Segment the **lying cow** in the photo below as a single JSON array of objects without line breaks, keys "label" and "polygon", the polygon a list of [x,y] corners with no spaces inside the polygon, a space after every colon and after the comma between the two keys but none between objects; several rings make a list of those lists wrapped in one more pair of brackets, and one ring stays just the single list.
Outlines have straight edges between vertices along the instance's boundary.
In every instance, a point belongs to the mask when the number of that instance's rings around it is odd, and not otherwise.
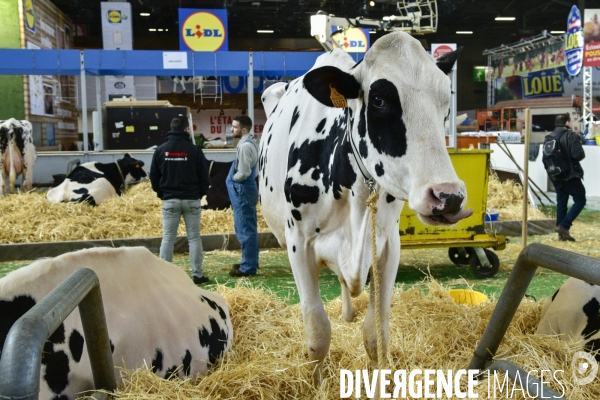
[{"label": "lying cow", "polygon": [[[337,49],[320,56],[310,72],[288,84],[275,84],[267,89],[262,98],[268,118],[261,142],[259,157],[259,178],[263,217],[281,245],[287,248],[302,307],[307,352],[311,361],[318,361],[313,375],[314,383],[319,384],[322,377],[322,363],[329,349],[332,331],[319,292],[319,272],[324,265],[337,274],[342,287],[343,315],[346,320],[354,318],[350,297],[362,293],[372,260],[370,213],[365,203],[370,194],[364,178],[372,178],[379,195],[376,225],[378,266],[380,273],[380,313],[382,324],[384,354],[388,343],[391,294],[400,260],[399,216],[405,200],[424,222],[434,225],[450,225],[471,215],[472,211],[463,209],[467,201],[465,185],[456,175],[444,142],[444,120],[448,113],[452,86],[447,75],[457,57],[457,52],[448,53],[435,61],[416,39],[405,33],[395,32],[380,38],[365,55],[364,60],[356,65],[346,52]],[[374,304],[370,302],[363,329],[365,347],[372,361],[377,359],[377,341]]]},{"label": "lying cow", "polygon": [[[6,337],[13,323],[76,270],[83,267],[93,269],[99,278],[114,365],[135,369],[148,364],[158,376],[168,378],[175,374],[181,378],[203,373],[230,348],[233,338],[233,331],[227,304],[221,295],[197,287],[182,269],[157,257],[144,247],[128,248],[97,248],[68,253],[53,259],[43,259],[10,273],[0,280],[0,350],[4,345]],[[40,378],[40,399],[74,399],[78,392],[94,389],[90,363],[78,309],[72,312],[45,343]],[[115,378],[120,381],[119,371],[115,368]]]},{"label": "lying cow", "polygon": [[113,197],[120,196],[122,186],[138,182],[147,178],[147,174],[143,169],[144,164],[142,161],[132,158],[129,154],[125,154],[124,158],[120,159],[113,163],[105,163],[93,162],[85,163],[75,168],[60,185],[51,189],[47,193],[46,198],[53,202],[87,202],[92,205],[98,205]]},{"label": "lying cow", "polygon": [[[582,341],[585,351],[600,350],[600,287],[575,278],[569,278],[552,297],[543,305],[541,317],[536,334],[549,335],[560,334],[562,340]],[[596,359],[600,362],[600,355],[596,355]]]},{"label": "lying cow", "polygon": [[0,128],[0,196],[9,193],[14,193],[16,180],[19,175],[23,175],[21,188],[27,192],[32,189],[33,177],[33,167],[37,157],[32,136],[32,126],[30,122],[25,120],[21,121],[12,118],[5,121],[1,121]]}]

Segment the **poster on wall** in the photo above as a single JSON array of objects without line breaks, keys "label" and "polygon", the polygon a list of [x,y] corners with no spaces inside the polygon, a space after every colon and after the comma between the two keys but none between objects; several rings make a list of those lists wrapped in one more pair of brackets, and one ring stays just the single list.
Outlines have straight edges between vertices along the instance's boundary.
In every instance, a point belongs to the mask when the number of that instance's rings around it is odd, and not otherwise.
[{"label": "poster on wall", "polygon": [[584,61],[584,66],[600,66],[600,9],[585,9],[584,14],[583,34],[584,36],[584,55],[583,53]]},{"label": "poster on wall", "polygon": [[[227,135],[231,136],[231,124],[234,117],[242,114],[242,110],[203,110],[198,114],[193,114],[193,122],[195,126],[194,133],[197,136],[202,135],[208,141],[220,140],[224,143],[227,139]],[[263,108],[254,110],[254,118],[253,131],[256,139],[260,139],[266,120],[266,116]]]},{"label": "poster on wall", "polygon": [[52,123],[47,123],[45,124],[46,128],[46,142],[48,146],[54,146],[55,144],[55,125]]},{"label": "poster on wall", "polygon": [[103,45],[104,50],[132,50],[132,44],[131,5],[127,2],[102,2],[101,6]]},{"label": "poster on wall", "polygon": [[44,88],[43,83],[42,76],[38,75],[30,75],[29,78],[30,100],[30,113],[33,115],[44,115]]},{"label": "poster on wall", "polygon": [[54,116],[54,104],[53,85],[47,84],[43,84],[44,96],[44,115],[49,116]]},{"label": "poster on wall", "polygon": [[179,8],[179,26],[180,50],[185,51],[204,51],[208,52],[219,51],[228,51],[228,30],[227,9],[197,9]]},{"label": "poster on wall", "polygon": [[24,18],[25,28],[32,33],[36,33],[36,13],[34,7],[34,0],[23,0],[24,4]]}]

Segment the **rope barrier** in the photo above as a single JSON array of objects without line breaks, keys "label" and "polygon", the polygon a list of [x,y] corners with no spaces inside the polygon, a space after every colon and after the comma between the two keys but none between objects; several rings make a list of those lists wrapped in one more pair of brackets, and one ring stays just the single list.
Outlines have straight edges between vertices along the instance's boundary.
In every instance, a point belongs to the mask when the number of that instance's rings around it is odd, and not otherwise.
[{"label": "rope barrier", "polygon": [[380,304],[380,280],[377,256],[376,233],[376,224],[377,202],[379,195],[376,191],[372,190],[367,202],[370,211],[371,227],[371,240],[372,254],[371,277],[373,290],[375,314],[376,318],[377,342],[377,365],[379,370],[385,369],[385,355],[383,349],[383,335],[381,323]]}]

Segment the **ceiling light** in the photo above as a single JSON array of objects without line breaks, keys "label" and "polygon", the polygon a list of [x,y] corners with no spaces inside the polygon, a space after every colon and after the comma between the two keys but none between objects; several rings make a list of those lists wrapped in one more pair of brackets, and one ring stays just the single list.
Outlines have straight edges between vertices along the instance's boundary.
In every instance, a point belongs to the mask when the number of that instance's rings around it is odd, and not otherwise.
[{"label": "ceiling light", "polygon": [[517,18],[513,17],[500,17],[500,16],[495,18],[496,21],[513,21]]},{"label": "ceiling light", "polygon": [[257,30],[257,33],[274,33],[274,31],[272,30]]},{"label": "ceiling light", "polygon": [[564,34],[565,32],[566,31],[558,30],[554,30],[549,32],[552,34]]},{"label": "ceiling light", "polygon": [[375,1],[371,0],[369,4],[370,4],[371,7],[374,7],[375,5]]},{"label": "ceiling light", "polygon": [[159,28],[158,31],[161,32],[165,29]]},{"label": "ceiling light", "polygon": [[374,34],[378,31],[374,30],[369,30],[370,35],[371,34]]},{"label": "ceiling light", "polygon": [[140,16],[144,16],[145,17],[150,16],[150,13],[140,13]]},{"label": "ceiling light", "polygon": [[149,28],[150,33],[151,32],[154,32],[158,29],[154,28]]},{"label": "ceiling light", "polygon": [[168,29],[165,29],[165,31],[168,31]]},{"label": "ceiling light", "polygon": [[471,31],[456,31],[456,34],[473,34],[473,32]]}]

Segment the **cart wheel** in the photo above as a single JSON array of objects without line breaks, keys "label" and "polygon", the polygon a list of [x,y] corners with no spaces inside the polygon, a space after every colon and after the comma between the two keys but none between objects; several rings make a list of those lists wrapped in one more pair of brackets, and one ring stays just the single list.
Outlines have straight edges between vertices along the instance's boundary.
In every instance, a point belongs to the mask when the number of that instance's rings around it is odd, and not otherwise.
[{"label": "cart wheel", "polygon": [[480,260],[474,252],[470,258],[470,263],[471,269],[474,275],[479,278],[490,278],[494,276],[498,272],[500,265],[498,256],[493,252],[489,250],[484,249],[486,255],[491,265],[487,268],[482,267]]},{"label": "cart wheel", "polygon": [[474,254],[473,250],[469,247],[461,248],[453,247],[448,248],[448,255],[450,259],[454,264],[459,265],[469,265],[469,261],[472,254]]}]

